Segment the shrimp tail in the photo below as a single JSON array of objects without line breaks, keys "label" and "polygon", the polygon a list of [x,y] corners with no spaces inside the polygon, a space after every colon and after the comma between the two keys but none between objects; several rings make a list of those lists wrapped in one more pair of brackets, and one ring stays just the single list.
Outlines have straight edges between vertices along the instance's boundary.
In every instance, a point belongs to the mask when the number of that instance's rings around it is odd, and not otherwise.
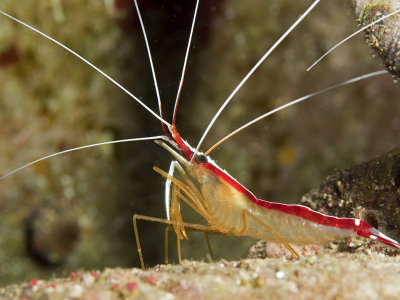
[{"label": "shrimp tail", "polygon": [[400,249],[400,243],[390,238],[367,223],[361,220],[360,219],[360,224],[355,228],[354,229],[355,233],[359,236],[374,240],[376,240],[386,245],[396,249]]}]

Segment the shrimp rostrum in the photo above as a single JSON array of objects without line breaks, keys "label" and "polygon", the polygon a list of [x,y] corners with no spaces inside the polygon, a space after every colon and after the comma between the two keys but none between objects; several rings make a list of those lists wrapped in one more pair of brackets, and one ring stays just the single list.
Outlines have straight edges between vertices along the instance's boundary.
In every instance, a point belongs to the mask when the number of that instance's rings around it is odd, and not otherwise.
[{"label": "shrimp rostrum", "polygon": [[[386,71],[373,72],[343,82],[294,100],[262,115],[229,134],[204,153],[199,150],[206,136],[218,117],[239,90],[269,55],[321,0],[316,0],[273,45],[252,68],[225,101],[214,116],[203,134],[195,149],[182,139],[176,128],[176,115],[195,22],[199,1],[196,2],[195,10],[178,90],[171,124],[164,119],[162,111],[161,101],[149,46],[137,2],[135,4],[147,47],[159,106],[159,114],[155,113],[145,104],[105,73],[70,49],[34,28],[11,16],[0,11],[4,15],[44,36],[73,54],[100,73],[125,92],[162,123],[164,135],[160,136],[128,139],[95,144],[69,149],[40,158],[2,176],[0,180],[24,168],[44,159],[68,152],[90,147],[114,143],[153,140],[172,154],[175,160],[171,162],[168,173],[155,166],[154,170],[166,179],[165,195],[166,219],[162,219],[134,214],[133,218],[134,228],[142,269],[144,265],[136,222],[138,219],[165,223],[173,226],[166,229],[166,235],[172,227],[177,236],[179,261],[181,261],[180,240],[187,238],[187,230],[226,235],[246,236],[281,243],[294,255],[299,256],[289,244],[322,244],[348,237],[359,236],[375,240],[393,248],[400,249],[400,244],[382,233],[364,221],[356,218],[341,218],[326,215],[301,205],[289,205],[265,201],[258,198],[212,160],[209,155],[211,151],[235,134],[270,115],[297,103],[332,89],[374,76],[386,73]],[[182,220],[181,207],[182,202],[187,204],[206,220],[208,225],[191,224]]]}]

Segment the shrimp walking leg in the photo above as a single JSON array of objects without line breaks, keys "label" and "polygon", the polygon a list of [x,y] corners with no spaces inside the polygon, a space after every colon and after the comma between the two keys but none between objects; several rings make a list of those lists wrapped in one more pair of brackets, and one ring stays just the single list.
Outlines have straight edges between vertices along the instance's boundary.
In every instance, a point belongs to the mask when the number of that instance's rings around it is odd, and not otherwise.
[{"label": "shrimp walking leg", "polygon": [[177,242],[178,258],[179,265],[180,264],[182,264],[181,246],[181,241],[179,237],[177,236],[176,235]]},{"label": "shrimp walking leg", "polygon": [[168,263],[168,234],[169,231],[173,231],[174,230],[173,227],[169,226],[165,228],[165,249],[164,247],[165,251],[165,265],[169,264]]},{"label": "shrimp walking leg", "polygon": [[[197,229],[188,227],[186,230],[188,232],[204,232],[206,242],[210,257],[211,261],[215,261],[215,258],[211,245],[209,238],[209,234],[226,236],[229,234],[225,234],[220,232],[216,230],[210,229],[206,230],[202,229],[202,230]],[[168,241],[168,236],[169,232],[174,230],[172,226],[168,226],[165,230],[165,264],[168,264],[168,252],[169,254],[168,248],[169,250]]]},{"label": "shrimp walking leg", "polygon": [[298,254],[288,243],[284,241],[274,229],[269,226],[264,222],[254,215],[248,211],[244,209],[242,211],[243,225],[243,229],[235,235],[241,235],[246,231],[247,227],[247,216],[248,216],[252,218],[257,222],[264,227],[273,234],[277,241],[283,245],[284,245],[287,250],[298,258],[301,258]]},{"label": "shrimp walking leg", "polygon": [[211,261],[214,261],[215,259],[211,246],[209,239],[208,232],[205,232],[205,237],[206,241],[210,256]]},{"label": "shrimp walking leg", "polygon": [[[208,234],[220,234],[220,233],[214,230],[202,230],[191,228],[186,228],[187,233],[188,232],[204,232],[206,241],[210,256],[211,260],[214,261],[214,256],[209,239]],[[168,236],[170,231],[174,231],[174,229],[172,226],[168,226],[165,230],[165,264],[168,264],[169,260],[168,258],[169,256],[169,249]],[[181,257],[179,256],[180,250],[180,240],[181,239],[177,238],[177,242],[178,256],[179,262],[181,262]]]},{"label": "shrimp walking leg", "polygon": [[[180,224],[184,223],[181,215],[180,200],[182,200],[196,210],[196,209],[191,203],[196,204],[196,199],[192,200],[185,196],[180,187],[185,187],[186,190],[190,190],[190,187],[175,179],[175,177],[172,181],[171,169],[173,171],[176,166],[183,176],[187,177],[179,164],[177,162],[171,163],[170,172],[168,173],[169,187],[170,190],[172,184],[172,192],[170,197],[168,194],[168,204],[170,207],[167,211],[172,220]],[[218,234],[220,232],[213,230],[207,230],[207,231],[190,228],[184,228],[184,226],[176,226],[174,225],[177,238],[177,244],[179,263],[181,263],[181,244],[180,240],[184,237],[188,239],[186,231],[203,231],[205,234],[207,244],[211,260],[212,258],[213,261],[214,257],[208,237],[208,233]],[[165,232],[165,245],[166,253],[165,260],[167,264],[168,258],[168,233],[171,229],[168,227]],[[194,198],[190,194],[187,196]],[[184,179],[188,180],[187,178]]]},{"label": "shrimp walking leg", "polygon": [[214,230],[210,228],[210,226],[184,222],[180,224],[177,222],[165,219],[155,217],[151,217],[137,214],[133,214],[133,223],[138,252],[141,264],[142,269],[145,269],[140,240],[137,227],[137,220],[142,220],[154,222],[162,223],[170,225],[177,225],[184,226],[188,228],[203,232],[214,231]]},{"label": "shrimp walking leg", "polygon": [[[165,262],[166,266],[168,264],[169,250],[168,235],[169,231],[174,231],[174,227],[170,226],[167,226],[165,230]],[[180,239],[178,235],[176,235],[177,240],[177,244],[178,258],[179,263],[181,263],[181,246]]]},{"label": "shrimp walking leg", "polygon": [[231,234],[227,233],[223,233],[217,230],[213,229],[203,230],[202,228],[201,230],[193,228],[188,227],[186,230],[188,232],[204,232],[205,236],[205,238],[211,261],[214,261],[215,259],[215,258],[211,245],[209,238],[209,234],[223,236],[228,236]]}]

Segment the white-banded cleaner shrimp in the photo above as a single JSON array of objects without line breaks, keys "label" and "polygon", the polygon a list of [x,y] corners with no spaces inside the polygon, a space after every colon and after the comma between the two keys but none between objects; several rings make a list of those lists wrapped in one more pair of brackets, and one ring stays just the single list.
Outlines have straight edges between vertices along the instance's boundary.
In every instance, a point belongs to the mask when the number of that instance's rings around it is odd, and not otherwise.
[{"label": "white-banded cleaner shrimp", "polygon": [[[269,188],[274,184],[269,183],[269,182],[265,176],[269,177],[268,175],[259,175],[263,166],[259,163],[260,159],[259,157],[257,163],[254,159],[254,162],[251,161],[250,158],[255,158],[255,153],[265,146],[261,143],[268,143],[265,147],[267,151],[267,154],[263,154],[261,158],[264,163],[265,161],[265,166],[267,166],[269,173],[274,175],[269,175],[272,177],[276,176],[277,172],[280,174],[280,172],[285,173],[290,169],[294,168],[295,164],[290,163],[290,158],[295,151],[296,147],[294,142],[300,142],[300,139],[303,143],[306,135],[310,135],[310,132],[314,132],[318,130],[314,128],[315,123],[311,125],[303,125],[306,127],[298,126],[300,123],[304,123],[304,120],[299,119],[298,123],[295,122],[290,125],[290,127],[296,127],[300,129],[300,134],[298,138],[293,139],[286,136],[287,132],[292,130],[282,129],[281,125],[275,125],[275,122],[281,123],[281,121],[274,120],[274,124],[271,123],[269,126],[273,127],[277,126],[277,134],[275,138],[272,138],[273,141],[272,144],[277,144],[276,147],[281,148],[280,155],[271,155],[271,145],[267,146],[272,143],[269,138],[265,138],[265,141],[255,140],[251,134],[247,135],[247,134],[243,137],[239,139],[239,143],[243,143],[243,139],[245,140],[247,145],[248,145],[247,150],[252,151],[245,156],[244,150],[236,150],[239,149],[236,144],[233,148],[237,148],[234,150],[238,151],[237,155],[243,157],[241,158],[234,156],[234,151],[230,152],[228,149],[228,154],[220,154],[226,157],[219,156],[218,152],[215,152],[222,165],[224,165],[223,161],[229,160],[229,166],[233,162],[235,162],[233,168],[237,170],[233,172],[230,167],[231,173],[235,174],[238,179],[247,186],[251,187],[252,190],[257,190],[257,195],[258,194],[267,194],[263,192]],[[213,111],[214,106],[210,105],[209,99],[223,99],[220,93],[226,94],[226,91],[229,91],[230,89],[226,87],[227,81],[230,82],[231,86],[234,86],[234,83],[232,83],[232,78],[228,78],[224,83],[220,84],[222,87],[222,91],[219,90],[216,92],[214,87],[211,87],[208,91],[204,87],[199,93],[199,95],[195,95],[190,101],[195,104],[191,104],[198,108],[196,109],[190,109],[186,108],[184,114],[179,116],[180,127],[184,125],[184,119],[189,118],[193,123],[198,122],[202,122],[201,128],[204,128],[204,125],[207,121],[210,116],[210,111]],[[290,76],[293,76],[287,74],[295,74],[295,72],[291,71],[289,73],[285,67],[281,66],[282,70],[286,70],[280,77],[277,74],[276,77],[283,80],[285,77],[289,77],[287,82],[285,84],[285,88],[281,91],[272,91],[272,87],[275,89],[276,82],[270,83],[267,93],[268,96],[274,97],[275,94],[271,93],[281,94],[278,101],[284,101],[284,99],[291,99],[297,96],[305,94],[304,92],[298,92],[300,93],[295,92],[299,85],[302,85],[302,83],[292,84],[290,82]],[[236,100],[237,105],[242,108],[244,107],[243,112],[249,113],[250,107],[255,106],[259,112],[260,107],[265,108],[265,104],[260,104],[264,101],[260,101],[260,98],[264,99],[265,95],[263,96],[261,90],[255,89],[256,85],[266,85],[267,79],[263,78],[258,81],[256,79],[256,83],[250,83],[250,87],[247,88],[242,91],[241,94],[245,94],[249,92],[249,90],[254,90],[254,92],[260,96],[257,100],[251,101],[253,100],[247,100],[245,105],[244,103],[240,104],[241,100]],[[331,131],[338,131],[338,124],[342,124],[345,117],[344,113],[340,111],[340,108],[354,105],[355,100],[350,95],[351,101],[344,103],[342,102],[340,107],[340,105],[335,108],[335,104],[329,104],[327,100],[325,110],[330,110],[334,108],[340,114],[341,118],[339,118],[339,122],[336,123]],[[221,22],[221,18],[223,20],[231,20],[228,22],[232,23],[236,20],[242,18],[242,15],[235,11],[235,6],[226,4],[226,10],[224,10],[225,14],[222,18],[221,15],[218,21]],[[240,118],[242,113],[239,108],[232,108],[233,112],[229,114],[228,112],[228,116],[221,120],[219,122],[224,124],[224,128],[221,129],[221,135],[228,133],[227,127],[231,128],[235,128],[235,126],[229,125],[228,119],[233,115],[237,114]],[[229,67],[224,70],[223,68],[215,68],[212,62],[207,61],[206,67],[210,70],[208,74],[212,74],[212,70],[217,73],[221,72],[221,76],[219,73],[216,77],[225,77],[225,73],[231,73],[231,69]],[[317,149],[316,153],[320,152],[324,153],[321,149],[322,145],[320,145],[320,138],[311,137],[314,142],[313,146]],[[239,44],[239,45],[243,42],[243,38],[248,40],[248,36],[242,33],[242,37],[240,34],[233,40],[237,40],[237,44],[231,42],[231,44],[235,45]],[[310,120],[310,115],[313,113],[311,108],[315,106],[315,104],[311,105],[307,107],[307,112],[303,112],[301,108],[298,110],[302,112],[297,114],[301,115],[306,114]],[[272,68],[276,68],[279,64],[279,55],[277,55],[276,58],[272,59]],[[255,128],[256,135],[260,136],[260,132],[265,134],[264,129],[265,125],[256,129]],[[242,65],[241,61],[240,61],[235,64],[240,66],[238,69],[242,68],[243,69],[248,69],[247,65],[252,65],[244,63]],[[334,118],[334,114],[330,114],[330,120],[324,120],[324,126],[328,127],[327,123],[330,121],[333,122]],[[281,193],[280,197],[289,198],[294,198],[287,193],[287,188],[284,189],[286,193]],[[256,170],[251,172],[250,171],[246,171],[244,167],[247,163]],[[193,115],[194,111],[200,115],[199,120],[193,120]],[[321,83],[321,86],[326,86],[332,83],[324,84],[327,83],[329,78],[324,78],[323,83]],[[211,95],[214,93],[218,94],[218,96],[202,97],[201,96],[208,93]],[[255,18],[256,25],[264,20],[260,15],[259,19]],[[274,194],[268,195],[262,198],[275,199],[280,198],[278,197],[270,197]],[[345,65],[349,62],[344,59],[343,60],[344,67],[343,65],[340,70],[346,69]],[[308,152],[301,147],[299,147],[300,151],[299,150],[300,154],[305,155],[304,152]],[[249,60],[249,61],[253,62],[253,59],[244,56],[243,60],[245,61]],[[284,57],[291,56],[291,53],[284,52]],[[202,98],[204,102],[196,101],[196,97]],[[281,165],[279,169],[281,170],[283,165],[283,170],[278,172],[277,167],[280,163]],[[326,130],[324,135],[330,136],[330,142],[335,139],[331,138],[330,134],[326,134]],[[258,7],[253,9],[252,14],[257,10],[261,9]],[[264,48],[261,46],[259,46],[261,55]],[[241,56],[232,54],[233,57],[237,57],[233,60],[239,60],[236,58]],[[303,9],[297,9],[295,15],[296,15]],[[341,136],[335,138],[337,139],[345,139],[345,137]],[[267,132],[269,134],[275,129],[269,129]],[[284,120],[286,122],[288,117],[285,113]],[[281,29],[285,27],[285,25],[277,26]],[[291,66],[296,66],[296,63],[291,62]],[[184,90],[185,96],[190,92]],[[368,100],[363,100],[363,103],[369,103]],[[328,153],[328,157],[332,156],[332,152]],[[290,181],[286,181],[286,185],[290,185]],[[262,187],[258,191],[255,186]],[[332,160],[336,159],[336,155],[333,155]],[[245,174],[240,175],[236,175],[236,174],[245,172]],[[364,73],[362,72],[356,72],[356,75]],[[254,145],[259,144],[256,149],[254,149]],[[184,137],[189,136],[185,131]],[[341,73],[341,78],[337,82],[344,79],[343,78]],[[196,84],[204,86],[202,82]],[[141,174],[147,171],[140,170]],[[277,4],[275,2],[275,9],[279,9],[281,8],[276,8]],[[230,147],[224,145],[223,149]],[[292,98],[292,93],[297,95]],[[106,243],[111,243],[110,240],[107,240]],[[316,54],[315,57],[310,58],[310,61],[317,56]],[[274,23],[279,24],[276,19]],[[238,76],[242,76],[243,72],[239,72],[242,75],[237,75]],[[299,175],[297,179],[302,180]],[[190,69],[189,75],[193,71]],[[289,23],[293,21],[291,20],[286,22]],[[215,46],[216,49],[221,46]],[[323,76],[317,76],[322,79]],[[218,39],[217,37],[213,37],[214,39]],[[253,47],[251,51],[255,51]],[[277,160],[278,156],[281,160]],[[112,203],[109,203],[110,207],[111,207]],[[120,251],[126,251],[126,247],[125,249]],[[156,181],[157,176],[154,176]],[[228,48],[235,48],[234,46]],[[311,91],[316,89],[314,87]],[[312,127],[312,131],[306,129],[311,129]],[[160,206],[159,202],[156,203]],[[289,47],[292,46],[292,42]],[[336,98],[340,98],[338,95]],[[252,99],[249,96],[248,99]],[[374,126],[372,123],[370,126]],[[298,158],[298,153],[296,153],[296,154]],[[149,196],[146,196],[147,200]],[[155,215],[152,212],[151,215]],[[354,127],[352,130],[355,131]],[[239,6],[241,4],[236,4]],[[300,5],[299,3],[295,5]],[[233,81],[236,79],[234,77]],[[308,80],[313,80],[312,78]],[[257,102],[258,104],[253,104]],[[200,107],[202,109],[197,109]],[[164,211],[162,209],[161,213]],[[131,226],[130,228],[126,230],[130,230]],[[103,237],[106,239],[108,237]],[[292,70],[290,67],[289,70]],[[235,74],[232,77],[236,76]],[[211,75],[207,75],[209,77]],[[332,75],[330,79],[332,79]],[[100,101],[96,101],[97,103]],[[273,106],[271,103],[271,107]],[[293,184],[290,186],[294,186]],[[309,18],[312,19],[312,17]],[[229,25],[226,26],[229,27]],[[365,106],[365,104],[362,105]],[[181,129],[184,130],[184,128]],[[307,172],[304,173],[307,174]],[[265,18],[265,13],[264,16]],[[224,151],[219,151],[222,152]],[[5,168],[8,169],[10,168]],[[283,176],[285,175],[280,175]],[[264,174],[264,170],[263,173]]]}]

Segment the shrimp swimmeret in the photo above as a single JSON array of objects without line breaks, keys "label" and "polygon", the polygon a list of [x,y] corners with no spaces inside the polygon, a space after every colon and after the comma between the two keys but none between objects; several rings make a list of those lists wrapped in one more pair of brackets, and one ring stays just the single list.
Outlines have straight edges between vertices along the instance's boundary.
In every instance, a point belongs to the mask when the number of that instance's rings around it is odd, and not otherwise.
[{"label": "shrimp swimmeret", "polygon": [[[291,243],[300,245],[312,243],[323,244],[339,239],[356,235],[378,241],[388,246],[400,249],[400,244],[377,230],[363,220],[352,218],[341,218],[325,215],[300,205],[289,205],[270,202],[258,198],[224,170],[219,167],[208,155],[211,151],[227,139],[223,140],[204,153],[199,151],[206,136],[218,117],[238,91],[270,54],[307,15],[318,4],[317,0],[296,21],[263,56],[233,91],[218,111],[205,131],[196,148],[192,147],[180,137],[176,127],[176,113],[189,51],[186,55],[173,116],[171,124],[165,120],[162,113],[162,107],[153,66],[152,71],[158,97],[160,114],[154,112],[140,100],[99,69],[62,44],[31,27],[31,29],[55,42],[87,63],[122,89],[163,124],[164,135],[160,136],[115,141],[90,145],[67,150],[44,157],[21,167],[5,175],[1,179],[41,160],[64,153],[84,148],[105,144],[152,139],[172,154],[176,159],[171,164],[168,173],[154,166],[155,171],[161,174],[167,180],[165,198],[167,219],[161,219],[137,215],[133,217],[137,244],[142,267],[144,267],[136,222],[137,219],[157,221],[172,225],[179,240],[187,238],[186,229],[190,229],[226,235],[248,236],[282,243],[292,254],[299,256],[290,245]],[[260,116],[227,136],[230,137],[234,134],[269,115],[296,103],[339,86],[345,85],[365,78],[384,73],[379,71],[344,82],[318,92],[307,95]],[[209,226],[187,223],[182,220],[180,205],[182,200],[207,220]],[[151,55],[139,9],[135,0],[135,4],[143,31],[149,56],[151,62]],[[199,1],[197,1],[188,46],[189,50]],[[180,180],[173,175],[176,171],[180,174]],[[18,22],[22,22],[2,12],[2,14],[13,19]],[[180,247],[178,247],[180,261]]]}]

